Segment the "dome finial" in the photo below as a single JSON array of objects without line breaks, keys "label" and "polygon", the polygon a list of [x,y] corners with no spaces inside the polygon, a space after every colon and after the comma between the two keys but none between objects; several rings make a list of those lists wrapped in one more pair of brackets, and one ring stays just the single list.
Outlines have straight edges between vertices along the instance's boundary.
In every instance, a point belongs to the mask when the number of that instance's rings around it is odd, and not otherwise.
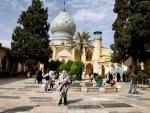
[{"label": "dome finial", "polygon": [[64,10],[62,11],[66,11],[66,1],[64,0]]}]

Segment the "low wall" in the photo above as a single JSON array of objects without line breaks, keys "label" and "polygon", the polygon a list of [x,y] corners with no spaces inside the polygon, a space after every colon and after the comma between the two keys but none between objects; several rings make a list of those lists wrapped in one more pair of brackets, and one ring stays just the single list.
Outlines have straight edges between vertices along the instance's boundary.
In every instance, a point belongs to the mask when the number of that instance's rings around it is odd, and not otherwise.
[{"label": "low wall", "polygon": [[112,87],[104,87],[100,88],[94,87],[70,87],[69,90],[69,92],[77,92],[90,93],[95,93],[99,94],[106,93],[114,93],[118,92],[118,88]]},{"label": "low wall", "polygon": [[69,90],[69,92],[82,92],[82,88],[80,87],[70,87]]}]

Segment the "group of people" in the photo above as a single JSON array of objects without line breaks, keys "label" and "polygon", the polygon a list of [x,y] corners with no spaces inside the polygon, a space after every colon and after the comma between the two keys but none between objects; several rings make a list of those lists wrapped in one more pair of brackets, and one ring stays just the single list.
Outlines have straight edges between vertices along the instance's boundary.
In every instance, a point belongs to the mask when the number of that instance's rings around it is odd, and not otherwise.
[{"label": "group of people", "polygon": [[[38,84],[41,83],[43,78],[45,79],[45,91],[49,91],[50,89],[54,87],[55,80],[57,84],[56,85],[56,90],[58,94],[59,98],[58,105],[61,105],[63,100],[65,106],[67,103],[67,93],[69,88],[70,82],[70,80],[69,79],[66,71],[62,71],[60,74],[58,79],[56,81],[55,78],[54,73],[51,71],[47,71],[47,74],[46,72],[44,77],[42,76],[42,72],[41,70],[36,73],[36,78],[38,82]],[[136,71],[134,70],[133,70],[132,66],[129,66],[128,70],[127,70],[126,74],[130,75],[131,79],[131,83],[129,91],[129,93],[134,94],[136,93],[137,81]],[[107,78],[107,83],[109,83],[112,84],[110,83],[114,80],[114,76],[113,73],[111,73],[109,72],[107,76],[108,80]]]},{"label": "group of people", "polygon": [[55,81],[55,73],[52,71],[47,71],[47,74],[46,72],[44,77],[45,79],[44,87],[45,85],[44,89],[45,87],[45,91],[50,91],[50,89],[54,87]]},{"label": "group of people", "polygon": [[132,69],[134,68],[130,65],[127,70],[128,71],[124,71],[122,75],[122,79],[121,81],[121,77],[120,73],[116,73],[110,72],[107,74],[106,75],[106,79],[107,77],[106,83],[111,84],[112,84],[113,81],[115,81],[115,76],[117,80],[117,82],[122,82],[120,81],[126,82],[130,81],[131,83],[130,84],[129,93],[134,94],[138,93],[137,92],[137,81],[138,79],[137,74],[137,70],[136,69]]},{"label": "group of people", "polygon": [[61,105],[63,100],[65,106],[66,104],[67,106],[67,94],[69,87],[70,81],[68,77],[67,72],[63,70],[60,74],[58,79],[56,80],[55,79],[55,73],[52,71],[46,71],[44,75],[43,73],[43,77],[41,72],[43,71],[37,71],[36,76],[36,80],[38,81],[38,85],[40,83],[42,83],[42,79],[44,79],[44,85],[43,83],[44,87],[45,92],[46,91],[50,91],[52,87],[53,89],[55,82],[56,81],[56,89],[59,99],[58,105]]}]

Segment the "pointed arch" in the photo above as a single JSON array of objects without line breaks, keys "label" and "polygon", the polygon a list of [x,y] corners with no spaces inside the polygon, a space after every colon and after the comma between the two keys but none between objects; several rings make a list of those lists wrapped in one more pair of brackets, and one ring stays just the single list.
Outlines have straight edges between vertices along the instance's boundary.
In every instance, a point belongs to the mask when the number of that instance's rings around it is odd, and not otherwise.
[{"label": "pointed arch", "polygon": [[86,70],[85,74],[88,75],[89,75],[93,73],[93,65],[90,63],[89,62],[86,66]]}]

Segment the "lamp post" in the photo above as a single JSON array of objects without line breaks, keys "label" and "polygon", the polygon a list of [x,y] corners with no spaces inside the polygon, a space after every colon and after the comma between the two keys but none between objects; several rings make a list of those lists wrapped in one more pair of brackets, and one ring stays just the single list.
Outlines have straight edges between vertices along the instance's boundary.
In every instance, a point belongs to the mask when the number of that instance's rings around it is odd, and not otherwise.
[{"label": "lamp post", "polygon": [[[143,62],[141,62],[141,69],[143,71],[144,70],[144,63]],[[142,89],[143,89],[143,77],[145,76],[142,74]],[[143,73],[143,72],[142,73]]]}]

